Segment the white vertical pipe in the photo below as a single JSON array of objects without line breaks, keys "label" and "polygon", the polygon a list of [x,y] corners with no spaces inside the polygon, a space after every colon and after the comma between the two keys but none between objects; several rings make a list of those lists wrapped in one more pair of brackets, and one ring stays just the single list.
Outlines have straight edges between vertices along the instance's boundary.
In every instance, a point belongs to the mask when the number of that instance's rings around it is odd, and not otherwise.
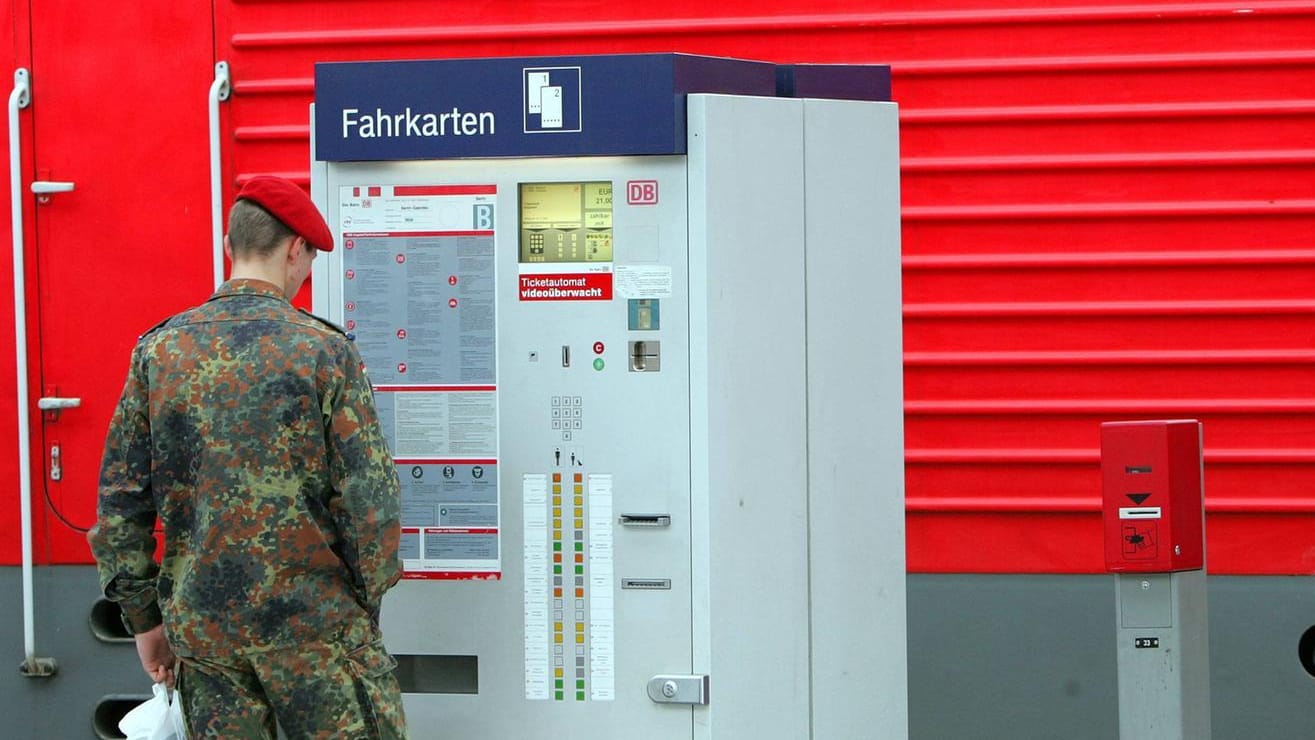
[{"label": "white vertical pipe", "polygon": [[215,67],[215,78],[209,89],[209,139],[213,267],[214,285],[217,289],[224,279],[224,270],[222,206],[223,193],[222,185],[221,136],[220,126],[219,103],[228,99],[231,89],[227,62],[218,62]]},{"label": "white vertical pipe", "polygon": [[13,275],[16,366],[16,385],[18,420],[22,562],[22,587],[25,666],[35,665],[35,648],[33,574],[29,405],[27,371],[27,340],[26,329],[24,240],[21,153],[21,138],[19,128],[19,111],[30,103],[30,83],[28,69],[20,68],[14,73],[14,88],[9,98],[8,113],[9,153],[11,197],[11,222],[13,249]]}]

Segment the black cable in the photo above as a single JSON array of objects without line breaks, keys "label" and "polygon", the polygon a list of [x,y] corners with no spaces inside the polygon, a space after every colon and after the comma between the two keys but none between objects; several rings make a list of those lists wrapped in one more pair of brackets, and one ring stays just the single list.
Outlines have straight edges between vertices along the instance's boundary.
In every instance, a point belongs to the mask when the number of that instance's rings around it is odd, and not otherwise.
[{"label": "black cable", "polygon": [[88,533],[92,527],[81,527],[74,524],[60,512],[53,502],[49,490],[46,477],[43,474],[42,483],[42,491],[48,509],[57,519],[67,527],[77,532],[84,534]]}]

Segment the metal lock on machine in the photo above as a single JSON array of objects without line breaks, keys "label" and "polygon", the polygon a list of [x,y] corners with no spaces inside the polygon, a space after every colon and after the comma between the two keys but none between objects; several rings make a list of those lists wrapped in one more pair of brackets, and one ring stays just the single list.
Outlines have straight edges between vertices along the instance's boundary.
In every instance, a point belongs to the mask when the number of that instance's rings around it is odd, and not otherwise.
[{"label": "metal lock on machine", "polygon": [[709,675],[659,675],[651,678],[647,685],[647,691],[650,698],[657,703],[690,704],[707,705],[709,701]]}]

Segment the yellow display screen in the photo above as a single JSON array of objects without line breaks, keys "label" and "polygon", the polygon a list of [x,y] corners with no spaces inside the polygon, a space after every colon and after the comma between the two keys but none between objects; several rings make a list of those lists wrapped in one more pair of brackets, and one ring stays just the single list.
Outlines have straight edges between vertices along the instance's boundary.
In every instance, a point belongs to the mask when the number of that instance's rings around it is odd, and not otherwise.
[{"label": "yellow display screen", "polygon": [[520,235],[519,262],[527,263],[612,262],[612,182],[556,182],[552,183],[520,183],[519,188],[519,225]]}]

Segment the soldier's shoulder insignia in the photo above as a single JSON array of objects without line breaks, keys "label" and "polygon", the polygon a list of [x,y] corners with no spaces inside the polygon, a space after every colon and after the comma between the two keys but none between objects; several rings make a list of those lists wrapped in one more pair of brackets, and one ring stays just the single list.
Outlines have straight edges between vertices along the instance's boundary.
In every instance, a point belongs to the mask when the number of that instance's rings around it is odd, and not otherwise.
[{"label": "soldier's shoulder insignia", "polygon": [[330,321],[314,314],[304,309],[298,308],[298,312],[303,316],[312,320],[317,324],[339,334],[346,335],[345,329]]}]

